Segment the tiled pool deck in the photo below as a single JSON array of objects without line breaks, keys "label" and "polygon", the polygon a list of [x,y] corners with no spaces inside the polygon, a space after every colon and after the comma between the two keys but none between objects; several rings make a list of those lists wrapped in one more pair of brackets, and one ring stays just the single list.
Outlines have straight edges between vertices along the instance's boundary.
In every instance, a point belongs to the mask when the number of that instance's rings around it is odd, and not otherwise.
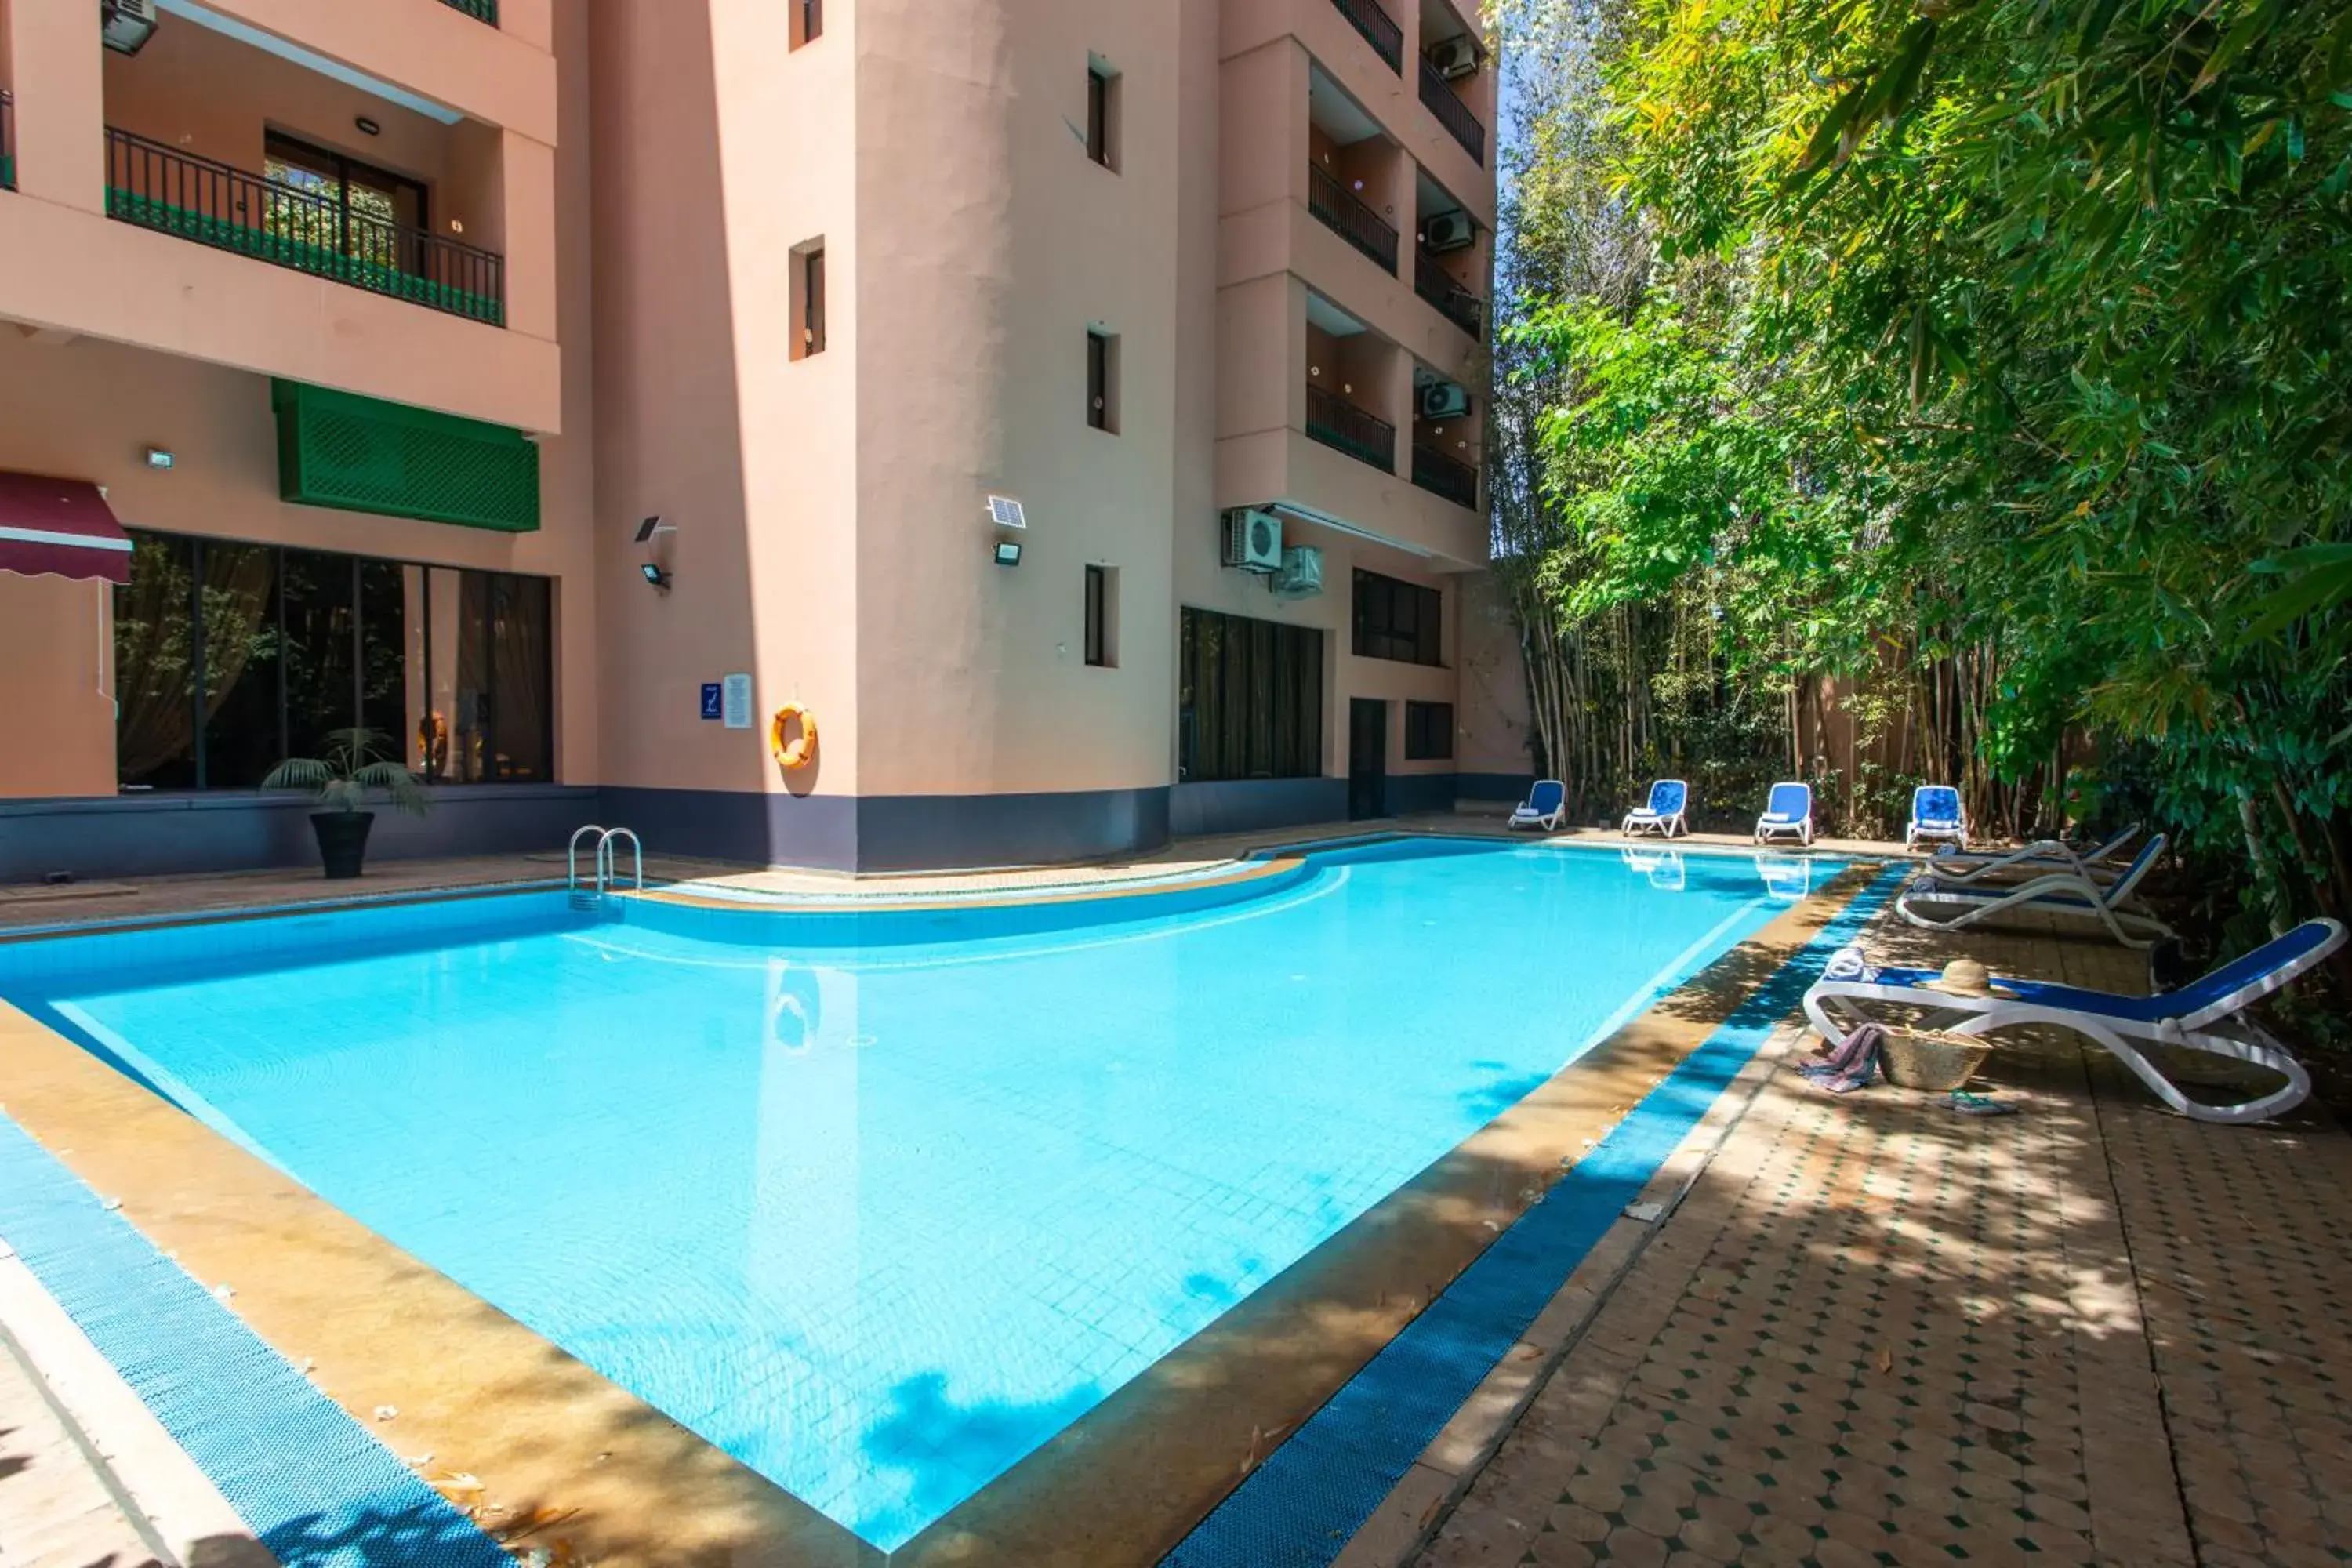
[{"label": "tiled pool deck", "polygon": [[[1841,1101],[1811,1095],[1775,1065],[1788,1030],[1725,1093],[1648,1195],[1690,1194],[1661,1225],[1619,1221],[1356,1539],[1312,1542],[1297,1563],[1427,1563],[1920,1561],[2020,1560],[2029,1541],[2051,1560],[2185,1561],[2192,1525],[2204,1562],[2298,1561],[2297,1544],[2351,1546],[2352,1442],[2326,1380],[2348,1363],[2333,1307],[2352,1272],[2352,1144],[2318,1119],[2283,1131],[2214,1129],[2160,1115],[2131,1082],[2063,1047],[2003,1057],[2025,1115],[1973,1122],[1885,1087]],[[824,1521],[256,1162],[124,1084],[72,1047],[0,1019],[0,1102],[201,1280],[235,1281],[236,1312],[358,1416],[397,1406],[376,1432],[429,1479],[472,1474],[486,1523],[592,1563],[748,1565],[869,1561]],[[1150,1564],[1525,1209],[1528,1199],[1688,1055],[1830,910],[1815,899],[1644,1017],[912,1545],[898,1562]],[[0,1563],[133,1564],[101,1507],[57,1524],[78,1460],[26,1407],[30,1382],[0,1375]],[[91,900],[73,918],[155,917],[315,896],[319,883],[229,878],[241,898],[207,884]],[[2126,987],[2137,961],[2092,944],[2027,935],[1968,944],[2016,971]],[[537,861],[411,868],[404,891],[545,879]],[[1002,896],[1071,880],[1068,871],[886,883],[894,892]],[[1213,873],[1251,843],[1233,841],[1120,869],[1112,878]],[[45,1515],[54,1537],[11,1540]],[[1870,939],[1900,954],[1915,932]]]}]

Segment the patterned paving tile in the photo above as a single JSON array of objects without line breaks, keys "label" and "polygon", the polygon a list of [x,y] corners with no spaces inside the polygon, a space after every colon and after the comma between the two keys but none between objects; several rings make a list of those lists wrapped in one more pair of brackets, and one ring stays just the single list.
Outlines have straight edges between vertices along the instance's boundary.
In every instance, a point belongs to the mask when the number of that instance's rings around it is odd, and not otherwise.
[{"label": "patterned paving tile", "polygon": [[[2059,1037],[2001,1050],[1990,1072],[2021,1115],[1978,1121],[1885,1086],[1839,1100],[1781,1070],[1421,1556],[1423,1568],[1591,1562],[1831,1564],[2342,1563],[2352,1560],[2352,1321],[2335,1305],[2352,1296],[2352,1139],[2316,1114],[2287,1128],[2215,1128],[2167,1114],[2104,1057]],[[2126,989],[2137,961],[2109,948],[2017,935],[1967,944],[1995,968]],[[1880,929],[1871,945],[1895,961],[1920,962],[1910,932]]]}]

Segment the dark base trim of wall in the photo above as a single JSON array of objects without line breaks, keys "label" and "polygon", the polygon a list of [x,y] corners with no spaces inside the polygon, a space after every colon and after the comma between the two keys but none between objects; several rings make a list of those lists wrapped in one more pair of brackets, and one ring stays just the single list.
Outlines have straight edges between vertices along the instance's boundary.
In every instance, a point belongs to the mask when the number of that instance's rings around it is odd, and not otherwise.
[{"label": "dark base trim of wall", "polygon": [[[1339,821],[1348,816],[1349,783],[1344,777],[1216,782],[1138,789],[989,795],[856,797],[542,784],[438,786],[433,812],[422,820],[379,809],[368,853],[377,860],[560,851],[576,827],[591,822],[634,828],[651,854],[873,873],[1068,863],[1159,850],[1174,836],[1244,833]],[[0,801],[0,883],[38,881],[59,872],[79,879],[316,866],[308,800],[298,795],[226,793]],[[1444,813],[1462,800],[1522,800],[1532,780],[1500,774],[1392,774],[1385,781],[1387,814]]]},{"label": "dark base trim of wall", "polygon": [[[225,872],[318,865],[319,858],[309,817],[314,806],[305,795],[222,793],[0,801],[0,883],[37,882],[61,874],[77,879]],[[379,807],[367,852],[373,861],[560,850],[575,826],[595,819],[601,792],[588,785],[443,785],[433,791],[434,809],[423,819]]]},{"label": "dark base trim of wall", "polygon": [[1348,815],[1348,781],[1341,777],[1224,781],[1178,784],[1170,793],[1171,827],[1179,836],[1239,833],[1343,820]]}]

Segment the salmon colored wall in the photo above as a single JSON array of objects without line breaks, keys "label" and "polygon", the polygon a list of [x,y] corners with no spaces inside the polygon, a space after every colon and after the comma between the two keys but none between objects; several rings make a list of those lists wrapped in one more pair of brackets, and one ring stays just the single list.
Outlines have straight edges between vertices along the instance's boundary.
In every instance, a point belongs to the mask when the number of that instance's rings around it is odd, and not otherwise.
[{"label": "salmon colored wall", "polygon": [[115,790],[113,740],[114,710],[110,690],[108,588],[96,584],[0,574],[0,797],[110,795]]},{"label": "salmon colored wall", "polygon": [[[572,625],[573,599],[584,588],[585,519],[569,508],[584,489],[584,479],[541,457],[548,491],[541,532],[520,535],[299,506],[278,500],[275,426],[266,379],[188,360],[89,340],[44,342],[0,327],[0,468],[89,479],[106,488],[110,507],[130,527],[554,577],[562,635],[558,647],[558,742],[567,781],[593,783],[592,755],[578,745],[594,731],[583,706],[593,688],[581,664],[593,624]],[[102,727],[63,725],[58,745],[73,753],[75,774],[102,795],[113,791],[111,717]],[[0,714],[69,702],[45,665],[0,661]],[[37,605],[42,584],[0,574],[0,619],[22,605]],[[151,469],[142,458],[150,445],[172,450],[177,462],[170,470]],[[75,629],[57,646],[78,647],[85,633]],[[0,791],[24,793],[11,774]]]},{"label": "salmon colored wall", "polygon": [[[501,0],[499,27],[489,26],[437,0],[367,0],[366,4],[320,4],[319,0],[205,0],[210,8],[308,47],[328,58],[495,126],[511,129],[544,144],[553,144],[557,120],[557,73],[551,51],[551,0]],[[201,30],[167,15],[159,35],[177,27]]]},{"label": "salmon colored wall", "polygon": [[1457,767],[1465,773],[1527,776],[1535,767],[1528,744],[1532,721],[1516,620],[1492,576],[1480,573],[1463,579],[1459,662],[1463,700],[1456,713],[1464,732],[1457,737]]},{"label": "salmon colored wall", "polygon": [[[18,192],[0,199],[0,317],[65,333],[84,334],[529,429],[553,432],[561,424],[560,355],[553,342],[556,256],[550,143],[512,132],[467,143],[496,148],[498,169],[455,182],[454,198],[479,205],[478,224],[503,241],[509,326],[505,331],[103,218],[106,114],[110,106],[168,142],[240,146],[236,162],[258,169],[261,114],[300,104],[301,131],[395,166],[434,175],[457,139],[418,117],[196,25],[169,16],[147,51],[128,61],[108,54],[80,0],[11,0],[5,18],[16,96]],[[362,107],[386,127],[386,138],[362,138],[350,124]],[[495,31],[457,16],[499,50],[514,48]],[[435,0],[387,0],[392,5],[448,12]],[[404,155],[384,157],[385,139]]]},{"label": "salmon colored wall", "polygon": [[[819,765],[798,779],[826,793],[855,793],[858,775],[856,676],[854,145],[848,136],[857,14],[833,6],[825,37],[789,55],[780,45],[788,12],[755,0],[674,6],[664,0],[597,0],[589,9],[597,221],[594,229],[599,583],[606,783],[638,787],[772,793],[784,787],[760,731],[731,731],[698,720],[698,684],[750,672],[762,715],[793,696],[814,707],[824,724]],[[828,352],[797,363],[789,360],[788,247],[821,234],[828,239]],[[657,595],[639,576],[645,555],[629,542],[641,517],[660,514],[678,529],[661,546],[675,586]],[[778,149],[794,148],[793,180],[778,179]]]},{"label": "salmon colored wall", "polygon": [[[867,795],[1011,793],[1160,786],[1167,782],[1174,639],[1168,563],[1173,528],[1177,266],[1180,211],[1178,67],[1181,0],[866,0],[857,6],[860,216],[858,351],[877,366],[923,366],[926,374],[870,377],[858,387],[860,783]],[[1120,568],[1121,667],[1092,669],[1082,663],[1082,566],[1094,561]],[[1089,54],[1121,70],[1123,160],[1116,174],[1088,162],[1081,137]],[[1085,331],[1097,322],[1120,335],[1122,435],[1090,431],[1085,422]],[[1019,568],[993,566],[984,499],[993,490],[1023,499],[1030,523]]]},{"label": "salmon colored wall", "polygon": [[[452,219],[463,220],[465,243],[483,245],[493,187],[478,165],[458,182],[462,126],[450,126],[206,27],[167,15],[150,43],[136,56],[103,53],[105,124],[261,175],[266,132],[273,129],[426,184],[432,231],[450,236]],[[477,156],[497,157],[497,141],[491,136],[471,146]],[[353,123],[362,115],[380,124],[381,134],[367,137]]]}]

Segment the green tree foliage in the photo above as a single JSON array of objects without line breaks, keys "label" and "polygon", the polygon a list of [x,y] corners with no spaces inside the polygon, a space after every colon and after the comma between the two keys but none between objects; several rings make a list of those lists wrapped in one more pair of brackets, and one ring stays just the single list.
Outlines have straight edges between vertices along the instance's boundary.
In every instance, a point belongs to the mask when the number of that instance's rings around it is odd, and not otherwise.
[{"label": "green tree foliage", "polygon": [[[2130,795],[2209,857],[2226,857],[2263,921],[2352,907],[2352,0],[1631,0],[1584,32],[1596,44],[1576,88],[1601,160],[1583,174],[1643,237],[1652,260],[1634,290],[1566,286],[1517,300],[1514,373],[1543,386],[1542,407],[1502,436],[1523,440],[1558,537],[1538,543],[1559,614],[1660,601],[1701,582],[1717,608],[1724,656],[1754,670],[1826,669],[1968,693],[1944,729],[1980,812],[2087,738],[2106,790]],[[1505,7],[1507,33],[1534,36],[1584,9],[1529,0]]]}]

